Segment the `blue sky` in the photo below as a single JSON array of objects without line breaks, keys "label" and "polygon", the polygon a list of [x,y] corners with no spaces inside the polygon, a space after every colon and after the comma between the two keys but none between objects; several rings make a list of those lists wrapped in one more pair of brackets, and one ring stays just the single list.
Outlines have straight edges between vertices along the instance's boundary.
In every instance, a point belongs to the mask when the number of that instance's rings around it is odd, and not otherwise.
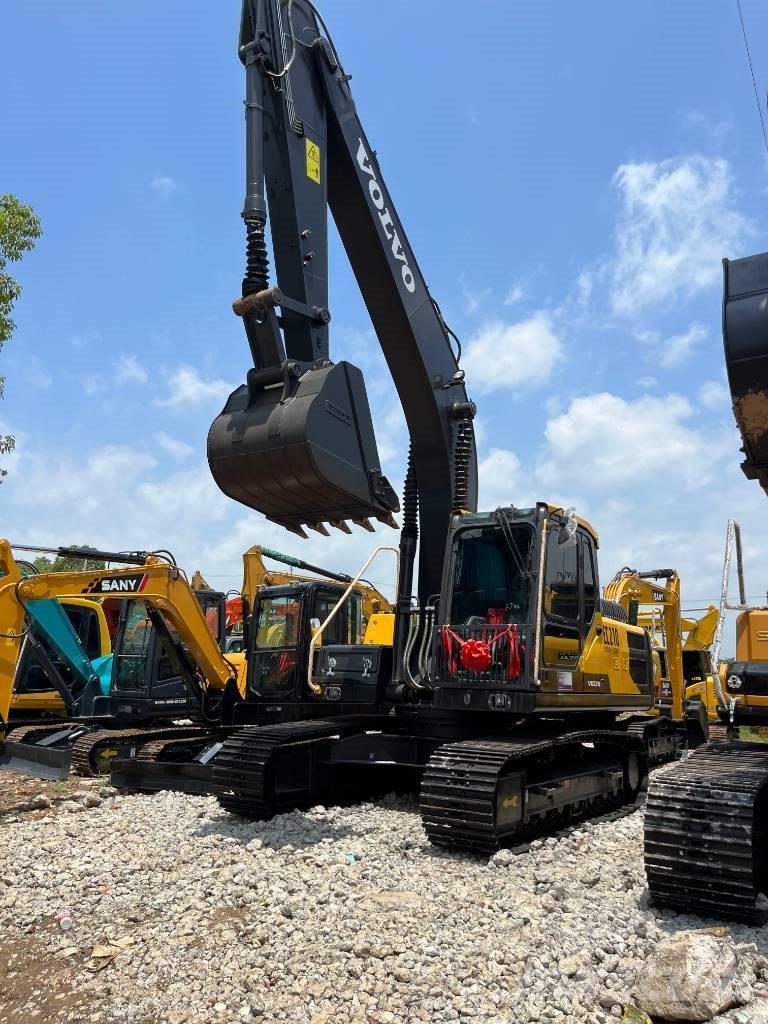
[{"label": "blue sky", "polygon": [[[463,341],[469,390],[479,406],[482,506],[546,499],[575,504],[602,534],[601,581],[622,565],[679,567],[690,600],[716,597],[727,515],[741,517],[747,543],[749,592],[760,595],[768,584],[768,557],[758,551],[766,498],[740,474],[738,442],[724,385],[720,321],[720,258],[764,250],[768,169],[735,4],[648,0],[643,4],[437,0],[370,2],[328,0],[321,6],[349,72],[359,111],[429,286]],[[42,219],[45,236],[17,271],[25,291],[15,311],[19,330],[0,357],[8,381],[0,427],[17,433],[19,447],[0,492],[0,532],[15,541],[171,548],[190,570],[198,567],[222,589],[239,583],[239,553],[260,542],[333,566],[356,568],[371,547],[368,535],[299,542],[218,494],[205,465],[205,433],[229,390],[244,380],[248,352],[240,324],[229,311],[243,271],[242,69],[236,54],[240,4],[137,0],[129,5],[37,1],[9,5],[0,39],[0,188],[31,202]],[[407,440],[356,285],[335,236],[331,253],[332,355],[356,360],[367,371],[385,469],[399,490]],[[760,91],[768,81],[768,9],[756,0],[742,0]],[[373,576],[386,582],[391,568],[383,563]]]}]

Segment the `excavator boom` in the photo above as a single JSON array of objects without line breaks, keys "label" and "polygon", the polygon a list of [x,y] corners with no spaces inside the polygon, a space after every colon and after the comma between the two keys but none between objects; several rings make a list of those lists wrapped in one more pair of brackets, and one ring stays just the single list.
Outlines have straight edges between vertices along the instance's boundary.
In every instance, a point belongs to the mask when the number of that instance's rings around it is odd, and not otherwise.
[{"label": "excavator boom", "polygon": [[[418,585],[424,601],[439,590],[451,510],[476,508],[476,462],[471,427],[474,407],[468,400],[448,328],[425,283],[361,123],[336,49],[321,27],[313,5],[302,0],[244,0],[238,51],[246,72],[246,198],[243,212],[248,240],[248,259],[241,297],[233,307],[242,318],[254,363],[246,384],[233,393],[208,434],[208,458],[213,477],[224,492],[303,536],[305,526],[326,533],[326,523],[349,532],[348,519],[370,529],[370,518],[393,524],[398,498],[382,474],[362,374],[350,362],[333,363],[329,357],[327,212],[330,208],[402,403],[412,444],[412,492],[418,492],[418,508],[404,514],[408,531],[421,522]],[[270,288],[265,242],[268,206],[278,285]],[[412,575],[405,557],[400,588],[410,598]]]}]

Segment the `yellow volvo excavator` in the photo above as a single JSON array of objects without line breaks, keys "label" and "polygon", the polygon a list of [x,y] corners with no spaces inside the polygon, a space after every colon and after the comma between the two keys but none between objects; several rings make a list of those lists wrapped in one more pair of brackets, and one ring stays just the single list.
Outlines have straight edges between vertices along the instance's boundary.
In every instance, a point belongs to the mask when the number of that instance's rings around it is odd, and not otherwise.
[{"label": "yellow volvo excavator", "polygon": [[[474,403],[469,400],[458,341],[426,285],[355,105],[342,60],[314,4],[304,0],[243,0],[238,52],[246,77],[246,270],[234,311],[241,318],[253,365],[209,429],[207,460],[222,491],[297,535],[370,528],[373,520],[395,527],[400,502],[381,468],[363,375],[353,364],[330,359],[327,216],[331,210],[403,406],[410,442],[400,530],[392,644],[363,643],[352,598],[357,581],[327,593],[316,610],[275,588],[261,593],[249,625],[247,696],[240,706],[254,715],[254,724],[227,737],[212,763],[221,806],[257,817],[378,782],[394,767],[421,778],[422,817],[430,838],[446,846],[490,850],[533,829],[550,827],[635,798],[651,760],[677,750],[684,721],[654,712],[653,651],[648,631],[627,621],[623,609],[600,603],[596,531],[569,510],[541,502],[477,512],[477,459],[473,433]],[[266,236],[269,221],[278,285],[271,285]]]}]

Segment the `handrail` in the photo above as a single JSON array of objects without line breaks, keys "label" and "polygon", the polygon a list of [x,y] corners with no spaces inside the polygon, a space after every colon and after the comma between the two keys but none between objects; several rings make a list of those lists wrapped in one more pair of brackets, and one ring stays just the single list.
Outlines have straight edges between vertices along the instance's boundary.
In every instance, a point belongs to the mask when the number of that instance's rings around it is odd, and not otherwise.
[{"label": "handrail", "polygon": [[310,642],[307,672],[307,681],[310,691],[317,695],[321,694],[323,688],[313,682],[314,655],[316,644],[329,624],[334,618],[346,599],[359,582],[361,578],[375,558],[381,551],[389,551],[395,554],[396,564],[395,593],[399,593],[400,548],[382,545],[376,548],[350,583],[323,623],[314,630]]}]

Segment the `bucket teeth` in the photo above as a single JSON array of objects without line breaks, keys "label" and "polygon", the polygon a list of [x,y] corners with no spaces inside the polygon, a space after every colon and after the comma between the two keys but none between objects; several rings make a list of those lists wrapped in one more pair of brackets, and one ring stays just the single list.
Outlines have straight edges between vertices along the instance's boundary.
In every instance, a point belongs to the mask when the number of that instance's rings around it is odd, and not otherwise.
[{"label": "bucket teeth", "polygon": [[343,520],[329,520],[329,525],[342,532],[346,534],[351,535],[352,531],[348,524]]},{"label": "bucket teeth", "polygon": [[386,515],[381,515],[377,516],[378,520],[394,529],[399,529],[398,524],[391,513],[387,513]]},{"label": "bucket teeth", "polygon": [[369,532],[374,533],[375,529],[368,518],[357,518],[352,520],[353,523],[358,526]]},{"label": "bucket teeth", "polygon": [[322,535],[322,536],[329,537],[330,533],[322,522],[318,521],[313,523],[306,523],[307,528],[312,530]]}]

